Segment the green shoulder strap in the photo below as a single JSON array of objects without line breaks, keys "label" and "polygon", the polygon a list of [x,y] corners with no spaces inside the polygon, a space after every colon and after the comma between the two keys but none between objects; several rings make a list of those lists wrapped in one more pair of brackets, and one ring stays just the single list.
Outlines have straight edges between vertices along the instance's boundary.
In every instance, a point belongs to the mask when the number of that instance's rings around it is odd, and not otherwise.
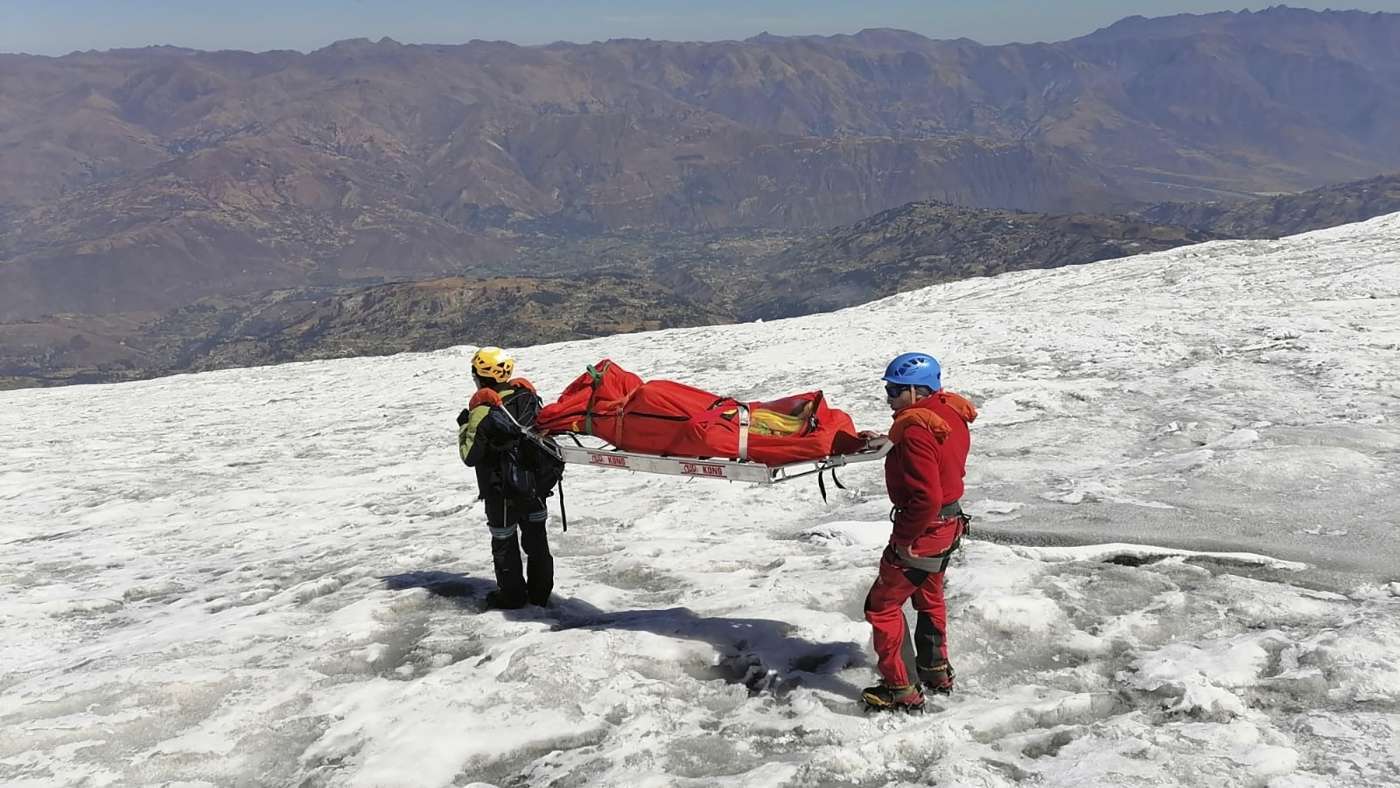
[{"label": "green shoulder strap", "polygon": [[591,365],[587,365],[586,370],[591,379],[591,390],[590,395],[585,412],[585,434],[593,435],[593,407],[596,401],[598,387],[603,378],[603,372]]}]

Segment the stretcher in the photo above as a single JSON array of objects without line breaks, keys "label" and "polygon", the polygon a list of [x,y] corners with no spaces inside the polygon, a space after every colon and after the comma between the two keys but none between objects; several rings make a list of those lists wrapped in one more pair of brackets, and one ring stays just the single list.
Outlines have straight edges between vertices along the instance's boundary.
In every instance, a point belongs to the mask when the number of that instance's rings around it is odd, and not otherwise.
[{"label": "stretcher", "polygon": [[586,445],[579,435],[569,435],[575,445],[564,442],[558,443],[561,459],[567,464],[585,465],[605,469],[722,480],[768,485],[816,475],[825,498],[823,475],[829,471],[838,487],[842,486],[835,474],[837,469],[850,465],[882,460],[893,445],[885,438],[875,438],[862,451],[774,465],[768,465],[749,460],[658,455],[617,449],[607,444]]}]

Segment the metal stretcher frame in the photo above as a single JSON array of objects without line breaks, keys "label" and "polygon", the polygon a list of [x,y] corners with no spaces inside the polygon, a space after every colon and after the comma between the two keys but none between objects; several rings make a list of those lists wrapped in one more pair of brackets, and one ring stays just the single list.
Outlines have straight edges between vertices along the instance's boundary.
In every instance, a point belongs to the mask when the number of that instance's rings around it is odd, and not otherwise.
[{"label": "metal stretcher frame", "polygon": [[576,445],[558,444],[564,463],[585,465],[608,469],[620,469],[646,473],[717,479],[758,484],[773,484],[826,472],[849,465],[883,459],[893,446],[888,440],[881,438],[873,440],[868,449],[857,453],[836,455],[772,466],[750,461],[655,455],[623,451],[605,445],[597,447],[584,446],[574,434]]}]

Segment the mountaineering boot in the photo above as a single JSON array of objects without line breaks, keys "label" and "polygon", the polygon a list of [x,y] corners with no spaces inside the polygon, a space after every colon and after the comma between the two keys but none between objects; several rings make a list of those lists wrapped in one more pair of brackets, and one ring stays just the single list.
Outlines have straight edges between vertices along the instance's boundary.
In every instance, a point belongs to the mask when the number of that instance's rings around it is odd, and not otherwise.
[{"label": "mountaineering boot", "polygon": [[523,608],[526,604],[526,600],[523,597],[507,594],[498,589],[487,593],[485,597],[485,606],[489,609],[511,610]]},{"label": "mountaineering boot", "polygon": [[944,661],[927,668],[920,668],[918,672],[919,678],[924,688],[931,692],[946,695],[951,694],[954,687],[955,671],[949,662]]},{"label": "mountaineering boot", "polygon": [[879,710],[890,710],[921,711],[924,706],[925,699],[917,685],[892,686],[882,683],[862,690],[862,699],[868,708]]}]

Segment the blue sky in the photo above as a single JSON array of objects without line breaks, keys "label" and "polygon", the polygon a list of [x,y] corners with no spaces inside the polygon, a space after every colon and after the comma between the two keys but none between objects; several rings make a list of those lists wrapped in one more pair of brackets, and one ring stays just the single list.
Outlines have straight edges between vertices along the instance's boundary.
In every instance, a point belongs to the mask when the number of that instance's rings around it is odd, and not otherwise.
[{"label": "blue sky", "polygon": [[[584,42],[615,37],[645,37],[676,40],[711,40],[748,37],[763,31],[786,35],[852,32],[867,27],[901,27],[936,38],[969,37],[985,43],[1061,40],[1084,34],[1125,16],[1225,10],[1224,0],[1217,3],[1163,0],[985,0],[976,3],[952,0],[710,0],[704,3],[662,0],[305,0],[0,0],[0,51],[55,55],[77,50],[169,44],[206,49],[314,49],[343,38],[388,36],[405,43],[458,43],[475,38],[508,40],[528,45],[563,40]],[[1290,2],[1297,7],[1400,11],[1400,0],[1362,1],[1344,5],[1333,2]]]}]

